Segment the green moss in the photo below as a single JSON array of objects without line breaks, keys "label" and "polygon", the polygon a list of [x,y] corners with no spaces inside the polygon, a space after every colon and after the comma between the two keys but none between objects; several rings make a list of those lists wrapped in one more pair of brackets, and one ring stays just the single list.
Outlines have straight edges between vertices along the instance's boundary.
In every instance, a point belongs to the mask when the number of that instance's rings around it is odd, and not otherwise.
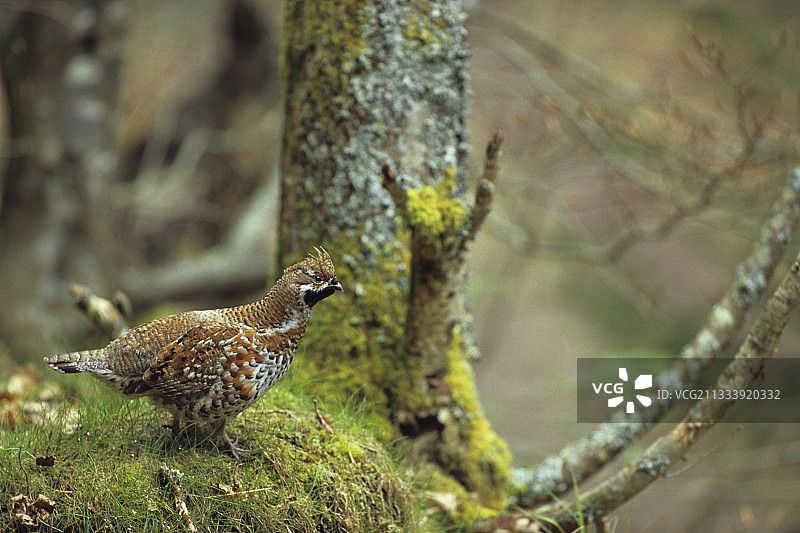
[{"label": "green moss", "polygon": [[468,214],[461,199],[455,196],[455,169],[450,169],[444,178],[433,185],[408,190],[407,217],[408,224],[414,229],[415,235],[423,231],[426,235],[437,236],[458,236],[463,234],[468,221]]},{"label": "green moss", "polygon": [[[337,268],[337,276],[344,287],[344,293],[337,294],[315,307],[290,375],[295,379],[305,382],[311,393],[325,399],[368,411],[377,419],[383,420],[386,426],[383,432],[390,440],[398,436],[388,421],[389,397],[394,393],[386,387],[403,387],[404,379],[399,375],[401,360],[397,356],[402,342],[403,324],[407,306],[406,299],[408,251],[399,240],[376,249],[365,249],[362,241],[355,235],[340,233],[333,242],[325,242]],[[339,255],[338,251],[347,251],[347,256]]]},{"label": "green moss", "polygon": [[[283,45],[284,51],[281,55],[281,70],[285,81],[284,87],[288,94],[293,94],[293,83],[303,82],[305,97],[292,103],[301,107],[300,116],[312,117],[323,126],[329,135],[335,132],[339,111],[348,105],[348,88],[352,74],[359,69],[359,59],[368,48],[363,33],[365,7],[371,3],[363,1],[338,2],[333,0],[309,2],[294,0],[286,3],[285,9]],[[293,74],[299,75],[296,80]]]},{"label": "green moss", "polygon": [[[447,377],[455,407],[453,408],[454,416],[460,417],[457,426],[460,432],[457,444],[453,451],[458,461],[459,468],[466,469],[463,476],[473,484],[467,488],[485,496],[483,505],[499,508],[503,506],[509,493],[511,474],[511,455],[504,441],[493,432],[484,414],[475,389],[472,368],[465,355],[464,344],[460,329],[456,327],[454,331],[452,346],[449,352],[449,371]],[[460,456],[466,452],[467,457]]]},{"label": "green moss", "polygon": [[485,506],[476,493],[467,491],[464,486],[457,482],[451,477],[443,474],[440,470],[429,472],[428,482],[431,492],[455,496],[456,507],[439,513],[439,517],[443,527],[446,528],[454,526],[458,527],[469,526],[482,519],[487,519],[497,514],[497,510]]},{"label": "green moss", "polygon": [[[238,462],[200,435],[186,435],[176,440],[161,425],[169,416],[144,401],[129,401],[81,376],[85,396],[61,405],[64,413],[47,422],[30,419],[0,431],[0,492],[7,494],[46,495],[57,504],[49,525],[56,530],[86,530],[183,531],[187,527],[176,510],[174,491],[158,472],[162,463],[180,472],[182,494],[192,520],[200,531],[414,531],[418,523],[416,489],[408,482],[408,466],[388,452],[376,438],[371,419],[359,417],[359,411],[320,410],[331,429],[321,426],[311,398],[288,387],[277,387],[229,427],[251,451],[244,462]],[[0,503],[0,529],[13,529],[5,520],[9,517],[8,500]],[[53,455],[56,463],[50,467],[37,466],[34,458]]]}]

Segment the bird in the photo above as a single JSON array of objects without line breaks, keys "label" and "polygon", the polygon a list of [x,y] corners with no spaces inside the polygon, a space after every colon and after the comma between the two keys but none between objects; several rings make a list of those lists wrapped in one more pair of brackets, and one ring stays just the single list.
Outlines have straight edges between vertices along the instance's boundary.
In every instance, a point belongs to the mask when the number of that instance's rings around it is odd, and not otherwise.
[{"label": "bird", "polygon": [[44,358],[44,363],[63,373],[89,373],[122,394],[131,397],[147,396],[154,404],[172,413],[171,430],[176,436],[184,424],[214,428],[213,437],[222,439],[237,459],[243,449],[238,447],[238,437],[233,442],[225,430],[226,423],[258,400],[287,372],[304,334],[313,306],[343,288],[337,279],[333,262],[324,248],[315,248],[316,253],[286,268],[280,278],[262,299],[253,303],[229,308],[193,311],[163,317],[132,328],[103,348],[53,355]]}]

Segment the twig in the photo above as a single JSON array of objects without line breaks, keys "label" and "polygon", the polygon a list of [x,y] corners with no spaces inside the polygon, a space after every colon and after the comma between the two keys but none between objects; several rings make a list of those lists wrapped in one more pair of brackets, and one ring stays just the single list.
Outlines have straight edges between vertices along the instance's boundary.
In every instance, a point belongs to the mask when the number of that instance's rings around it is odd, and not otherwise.
[{"label": "twig", "polygon": [[494,194],[495,184],[498,178],[499,161],[501,156],[501,149],[503,138],[500,129],[496,129],[491,137],[486,149],[486,158],[484,168],[484,174],[476,190],[475,199],[475,204],[472,211],[470,231],[469,230],[468,240],[472,240],[483,223],[490,210]]},{"label": "twig", "polygon": [[405,211],[407,203],[407,195],[396,179],[396,174],[388,162],[384,161],[382,164],[381,173],[382,183],[384,187],[391,195],[398,209],[402,211]]},{"label": "twig", "polygon": [[318,422],[317,425],[318,429],[323,429],[329,433],[333,433],[333,430],[326,418],[327,415],[324,415],[319,411],[317,399],[316,398],[313,400],[315,411],[315,415]]},{"label": "twig", "polygon": [[266,414],[280,414],[299,421],[299,417],[292,411],[287,409],[277,408],[275,409],[270,409],[263,412]]},{"label": "twig", "polygon": [[[511,18],[489,10],[481,10],[481,16],[473,20],[474,24],[487,24],[508,39],[502,47],[502,55],[518,67],[531,84],[530,101],[539,101],[544,93],[550,113],[554,110],[575,126],[597,155],[606,161],[608,169],[674,207],[674,212],[653,228],[632,229],[633,225],[625,225],[626,231],[607,246],[586,258],[590,261],[594,256],[600,264],[615,263],[636,243],[665,237],[674,233],[686,219],[711,207],[718,190],[726,183],[740,176],[757,155],[756,146],[769,119],[750,112],[746,78],[750,75],[727,79],[719,47],[703,45],[690,28],[690,35],[700,55],[709,61],[735,93],[737,126],[743,147],[732,161],[717,171],[706,169],[717,165],[698,164],[686,155],[692,151],[684,149],[675,150],[646,138],[623,126],[616,120],[607,120],[585,104],[599,94],[605,105],[617,110],[607,116],[624,115],[625,110],[637,105],[645,105],[655,109],[675,106],[678,100],[665,101],[665,95],[649,91],[608,78],[578,56],[567,53],[541,38]],[[785,45],[785,38],[782,34],[769,56],[773,55]],[[703,111],[682,101],[680,107],[692,108],[694,115],[706,115]],[[683,176],[687,186],[677,186],[678,178],[668,180],[667,176]],[[626,149],[620,139],[632,141],[637,150]],[[695,184],[705,184],[697,194],[691,192]],[[568,84],[559,80],[559,73],[567,73]],[[592,97],[583,96],[581,91],[589,91]]]},{"label": "twig", "polygon": [[70,289],[75,305],[101,330],[111,338],[117,338],[128,330],[128,325],[125,315],[130,313],[130,301],[125,294],[119,291],[109,300],[98,295],[89,288],[75,282]]},{"label": "twig", "polygon": [[175,500],[176,507],[178,512],[185,521],[188,530],[193,533],[199,531],[192,520],[181,491],[180,480],[183,474],[179,470],[168,467],[165,463],[161,463],[158,472],[162,482],[167,482],[171,487]]}]

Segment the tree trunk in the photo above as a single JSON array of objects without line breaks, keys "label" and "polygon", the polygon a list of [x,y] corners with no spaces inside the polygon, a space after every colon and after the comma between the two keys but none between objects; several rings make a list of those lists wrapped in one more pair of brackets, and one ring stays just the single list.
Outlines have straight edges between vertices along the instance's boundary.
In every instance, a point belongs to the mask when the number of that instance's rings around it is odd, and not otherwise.
[{"label": "tree trunk", "polygon": [[116,174],[115,110],[125,14],[115,2],[87,5],[81,10],[67,4],[47,6],[44,14],[6,11],[0,42],[0,62],[8,100],[10,135],[7,185],[2,214],[2,236],[5,252],[0,259],[0,287],[5,303],[0,320],[4,330],[1,334],[24,353],[41,347],[42,333],[52,341],[70,318],[52,319],[69,304],[69,287],[61,280],[67,276],[94,280],[102,286],[103,271],[114,271],[105,264],[108,259],[122,256],[122,247],[109,251],[111,229],[107,186]]},{"label": "tree trunk", "polygon": [[278,263],[284,266],[323,244],[334,259],[346,295],[316,312],[304,342],[303,373],[324,378],[313,381],[317,393],[356,397],[392,424],[391,439],[399,432],[410,439],[419,457],[435,464],[488,505],[500,505],[507,494],[510,456],[504,443],[492,432],[476,397],[470,361],[476,354],[464,300],[466,246],[486,213],[492,184],[483,183],[474,206],[465,201],[464,171],[467,152],[465,121],[468,88],[466,64],[467,51],[460,1],[401,3],[388,1],[340,2],[305,2],[293,0],[286,3],[283,56],[285,116],[282,163],[282,192]]}]

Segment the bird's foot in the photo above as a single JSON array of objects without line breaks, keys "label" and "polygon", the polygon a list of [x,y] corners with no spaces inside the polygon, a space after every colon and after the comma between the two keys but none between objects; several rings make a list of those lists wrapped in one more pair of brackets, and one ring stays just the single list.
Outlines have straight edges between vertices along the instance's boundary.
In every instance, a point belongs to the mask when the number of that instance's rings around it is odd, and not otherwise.
[{"label": "bird's foot", "polygon": [[171,429],[173,436],[177,436],[179,434],[181,427],[179,419],[177,415],[173,414],[173,418],[171,424],[163,424],[161,428]]},{"label": "bird's foot", "polygon": [[233,442],[225,431],[223,433],[223,439],[225,443],[228,447],[234,457],[237,461],[241,461],[241,454],[246,454],[252,451],[238,446],[239,439],[238,435]]}]

